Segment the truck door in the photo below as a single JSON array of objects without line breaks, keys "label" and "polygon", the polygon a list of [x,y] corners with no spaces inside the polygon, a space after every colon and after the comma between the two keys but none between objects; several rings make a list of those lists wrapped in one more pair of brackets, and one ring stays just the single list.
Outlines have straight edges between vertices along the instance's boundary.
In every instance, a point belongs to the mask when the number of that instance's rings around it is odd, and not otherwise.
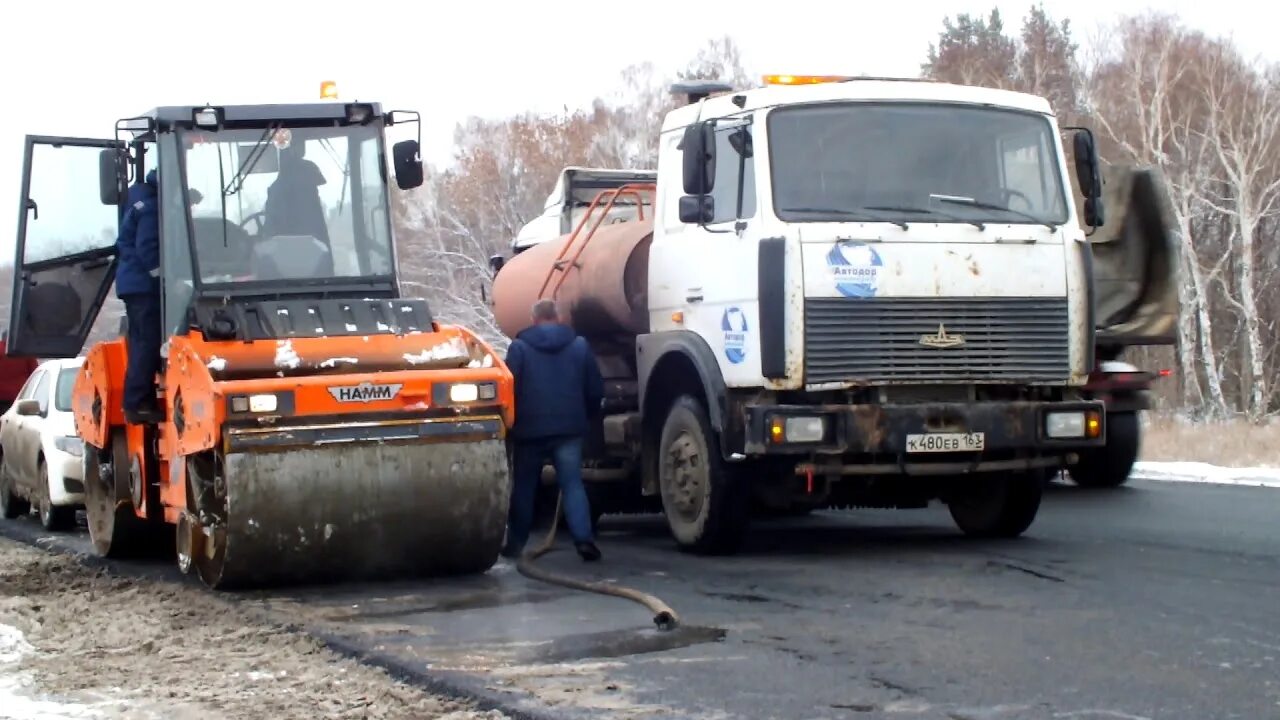
[{"label": "truck door", "polygon": [[79,355],[114,278],[116,237],[120,218],[119,206],[103,204],[99,190],[99,157],[102,150],[121,147],[113,140],[103,140],[30,136],[26,138],[15,260],[14,287],[7,350],[9,354],[45,358],[70,358]]}]

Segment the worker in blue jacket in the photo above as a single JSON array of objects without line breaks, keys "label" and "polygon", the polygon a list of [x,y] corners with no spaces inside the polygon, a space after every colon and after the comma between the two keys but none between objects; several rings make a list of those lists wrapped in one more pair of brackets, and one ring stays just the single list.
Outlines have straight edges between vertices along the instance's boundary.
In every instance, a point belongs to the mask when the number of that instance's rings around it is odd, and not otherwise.
[{"label": "worker in blue jacket", "polygon": [[506,544],[501,552],[506,558],[518,558],[527,542],[533,520],[535,500],[544,462],[551,459],[563,499],[562,508],[577,553],[586,561],[598,561],[602,556],[594,541],[590,507],[581,472],[583,438],[598,419],[603,397],[603,382],[597,362],[585,339],[561,321],[553,300],[539,300],[532,309],[533,326],[519,333],[509,347],[506,362],[514,377],[516,418],[510,433],[514,446],[513,488],[510,501]]},{"label": "worker in blue jacket", "polygon": [[158,422],[162,415],[156,404],[155,378],[160,368],[161,335],[162,331],[160,287],[160,243],[157,174],[153,168],[146,176],[145,180],[130,187],[126,199],[127,205],[116,244],[117,255],[116,294],[125,304],[127,320],[127,366],[124,391],[124,409],[126,421],[133,425]]}]

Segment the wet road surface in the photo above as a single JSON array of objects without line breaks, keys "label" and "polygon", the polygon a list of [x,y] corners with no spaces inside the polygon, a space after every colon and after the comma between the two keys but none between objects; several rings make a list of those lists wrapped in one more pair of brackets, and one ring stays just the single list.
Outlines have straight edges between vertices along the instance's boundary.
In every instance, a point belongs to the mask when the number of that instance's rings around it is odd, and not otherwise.
[{"label": "wet road surface", "polygon": [[[745,552],[732,558],[698,558],[675,551],[659,518],[605,518],[600,529],[604,563],[584,566],[566,547],[543,558],[540,565],[582,577],[606,579],[656,594],[681,613],[681,628],[658,633],[644,607],[621,600],[528,581],[504,560],[484,577],[415,583],[333,587],[250,594],[244,600],[384,663],[495,701],[509,709],[545,718],[938,718],[942,720],[1165,718],[1280,718],[1280,490],[1134,481],[1132,486],[1107,492],[1057,486],[1048,493],[1036,524],[1018,541],[974,541],[959,536],[944,509],[816,513],[808,518],[757,524]],[[84,545],[82,536],[58,544]]]}]

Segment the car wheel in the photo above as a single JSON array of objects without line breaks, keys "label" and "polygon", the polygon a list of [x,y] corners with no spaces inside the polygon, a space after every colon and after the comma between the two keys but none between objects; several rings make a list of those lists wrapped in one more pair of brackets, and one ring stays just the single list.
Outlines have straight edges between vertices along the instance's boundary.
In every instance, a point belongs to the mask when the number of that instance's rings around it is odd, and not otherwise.
[{"label": "car wheel", "polygon": [[69,529],[74,525],[75,515],[75,508],[66,506],[56,506],[52,503],[50,484],[51,480],[45,460],[41,458],[39,462],[39,492],[38,507],[41,524],[48,531],[60,531]]}]

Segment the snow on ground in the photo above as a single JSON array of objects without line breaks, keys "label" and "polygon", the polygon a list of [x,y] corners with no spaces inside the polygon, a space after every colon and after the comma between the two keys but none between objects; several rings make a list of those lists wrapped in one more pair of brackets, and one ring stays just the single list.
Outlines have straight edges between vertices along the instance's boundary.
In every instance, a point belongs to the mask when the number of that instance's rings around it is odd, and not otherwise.
[{"label": "snow on ground", "polygon": [[1260,487],[1280,488],[1280,469],[1259,467],[1251,468],[1229,468],[1198,462],[1137,462],[1134,467],[1132,476],[1141,479],[1180,482],[1189,482]]},{"label": "snow on ground", "polygon": [[424,719],[449,720],[502,720],[500,712],[483,712],[396,681],[382,671],[336,655],[314,639],[272,622],[259,612],[194,585],[115,576],[85,567],[67,556],[43,552],[0,537],[0,720],[135,720],[310,720],[317,718],[376,720]]}]

